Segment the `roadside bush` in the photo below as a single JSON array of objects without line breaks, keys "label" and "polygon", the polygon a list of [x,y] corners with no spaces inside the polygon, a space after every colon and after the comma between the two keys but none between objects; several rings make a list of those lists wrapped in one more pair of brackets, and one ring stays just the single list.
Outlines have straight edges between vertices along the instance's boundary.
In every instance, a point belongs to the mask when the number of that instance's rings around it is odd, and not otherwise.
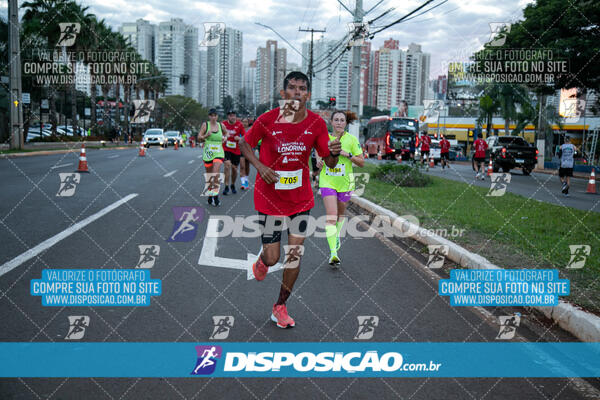
[{"label": "roadside bush", "polygon": [[373,174],[373,177],[381,181],[398,186],[409,187],[423,187],[432,183],[432,179],[428,176],[422,173],[418,167],[406,165],[400,165],[392,163],[385,163],[387,164],[380,165]]}]

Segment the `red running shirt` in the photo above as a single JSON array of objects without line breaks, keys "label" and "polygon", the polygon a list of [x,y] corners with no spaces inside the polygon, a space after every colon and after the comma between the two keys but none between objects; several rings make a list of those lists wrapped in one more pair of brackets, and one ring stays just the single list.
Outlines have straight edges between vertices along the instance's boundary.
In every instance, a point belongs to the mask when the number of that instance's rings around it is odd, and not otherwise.
[{"label": "red running shirt", "polygon": [[475,158],[485,158],[485,151],[486,151],[488,147],[487,142],[481,139],[477,139],[474,143],[475,153]]},{"label": "red running shirt", "polygon": [[431,138],[430,137],[426,135],[422,135],[420,139],[421,139],[421,151],[429,151],[430,149]]},{"label": "red running shirt", "polygon": [[307,110],[307,117],[299,123],[274,123],[279,115],[279,107],[260,116],[244,136],[244,140],[254,148],[262,138],[259,157],[260,162],[275,171],[281,176],[276,184],[267,185],[258,173],[254,191],[254,201],[256,210],[268,215],[279,216],[288,216],[314,208],[314,197],[311,185],[309,167],[310,152],[314,146],[320,157],[326,157],[330,154],[328,148],[329,136],[325,121],[317,114]]},{"label": "red running shirt", "polygon": [[441,153],[445,153],[449,152],[450,148],[450,143],[448,140],[444,139],[442,139],[441,143],[440,141]]},{"label": "red running shirt", "polygon": [[234,124],[230,124],[228,120],[222,121],[222,123],[227,130],[222,134],[226,135],[226,140],[223,144],[223,149],[231,153],[239,155],[241,154],[238,143],[234,138],[236,136],[244,136],[244,130],[243,125],[240,121],[236,121]]}]

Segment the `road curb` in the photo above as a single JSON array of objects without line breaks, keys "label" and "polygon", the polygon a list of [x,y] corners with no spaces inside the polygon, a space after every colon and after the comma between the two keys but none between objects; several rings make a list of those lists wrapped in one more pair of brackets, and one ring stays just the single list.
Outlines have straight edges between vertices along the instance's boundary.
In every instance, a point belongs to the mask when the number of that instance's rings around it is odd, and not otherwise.
[{"label": "road curb", "polygon": [[[58,154],[73,153],[79,153],[81,150],[81,146],[76,148],[70,149],[47,150],[33,151],[29,152],[0,154],[0,159],[5,158],[12,158],[25,157],[38,156]],[[115,150],[130,149],[137,148],[137,146],[120,146],[118,147],[113,147],[91,148],[86,147],[86,150],[90,151],[93,150]]]},{"label": "road curb", "polygon": [[[352,197],[351,202],[361,208],[376,215],[385,215],[390,217],[390,223],[394,229],[398,231],[400,236],[408,237],[426,245],[447,245],[449,250],[447,257],[463,267],[471,269],[502,269],[481,256],[471,252],[453,242],[434,234],[429,230],[419,226],[405,219],[393,212],[366,199],[359,197]],[[582,341],[587,342],[600,342],[600,317],[590,313],[563,300],[559,300],[559,305],[551,307],[532,307],[557,323],[560,327],[569,332]]]}]

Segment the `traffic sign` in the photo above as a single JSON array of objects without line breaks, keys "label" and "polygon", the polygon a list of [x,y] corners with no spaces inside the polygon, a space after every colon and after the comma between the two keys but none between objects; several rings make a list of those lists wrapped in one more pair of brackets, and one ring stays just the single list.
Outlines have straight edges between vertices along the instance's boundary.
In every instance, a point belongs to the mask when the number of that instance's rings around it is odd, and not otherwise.
[{"label": "traffic sign", "polygon": [[25,104],[30,104],[30,93],[22,93],[22,103]]}]

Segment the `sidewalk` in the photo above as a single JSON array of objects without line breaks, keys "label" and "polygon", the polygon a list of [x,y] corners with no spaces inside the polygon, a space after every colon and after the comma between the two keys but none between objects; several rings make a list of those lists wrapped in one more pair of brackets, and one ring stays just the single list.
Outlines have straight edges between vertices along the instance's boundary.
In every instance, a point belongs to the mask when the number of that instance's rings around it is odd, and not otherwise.
[{"label": "sidewalk", "polygon": [[[558,170],[550,169],[541,169],[535,168],[532,172],[546,174],[558,176]],[[579,172],[574,172],[573,174],[573,178],[585,179],[589,179],[589,175]],[[471,162],[467,161],[452,161],[453,164],[466,165],[472,165]]]},{"label": "sidewalk", "polygon": [[[116,150],[134,148],[138,147],[139,143],[134,142],[131,144],[107,142],[105,141],[91,141],[89,142],[50,142],[31,144],[25,144],[22,152],[0,153],[0,158],[5,158],[22,157],[61,154],[73,152],[79,152],[81,149],[81,144],[85,143],[86,150],[92,150],[96,149],[100,150],[105,149],[109,149]],[[8,151],[8,145],[0,145],[0,151]]]}]

